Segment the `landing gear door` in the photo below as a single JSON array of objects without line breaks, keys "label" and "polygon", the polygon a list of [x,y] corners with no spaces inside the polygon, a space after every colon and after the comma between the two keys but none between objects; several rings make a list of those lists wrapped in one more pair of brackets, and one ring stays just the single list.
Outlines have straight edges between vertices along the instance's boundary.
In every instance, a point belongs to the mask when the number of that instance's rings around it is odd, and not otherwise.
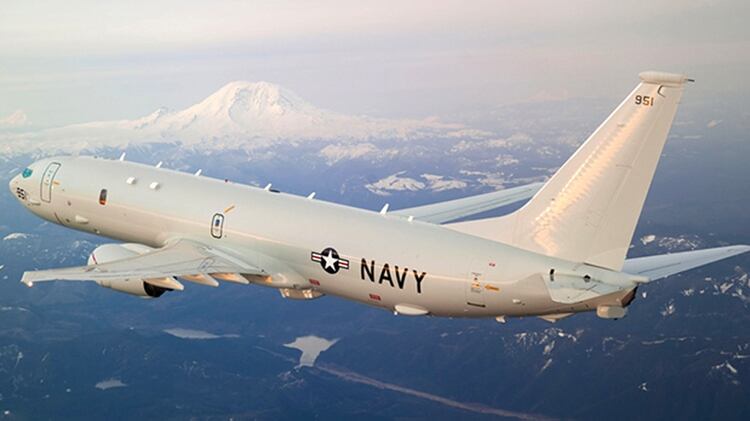
[{"label": "landing gear door", "polygon": [[51,201],[52,189],[55,177],[61,165],[60,163],[53,162],[48,165],[42,177],[40,197],[43,202],[50,203]]},{"label": "landing gear door", "polygon": [[485,293],[485,284],[482,273],[476,272],[471,272],[469,280],[466,285],[466,303],[468,307],[485,308],[486,306]]}]

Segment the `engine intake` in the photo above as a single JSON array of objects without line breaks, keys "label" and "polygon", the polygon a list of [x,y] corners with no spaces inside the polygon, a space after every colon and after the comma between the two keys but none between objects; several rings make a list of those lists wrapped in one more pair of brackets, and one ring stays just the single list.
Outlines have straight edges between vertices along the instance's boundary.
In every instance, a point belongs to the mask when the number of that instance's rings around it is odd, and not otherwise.
[{"label": "engine intake", "polygon": [[[95,265],[136,256],[151,251],[151,248],[140,244],[124,243],[126,244],[105,244],[98,247],[90,254],[88,261],[88,265]],[[145,298],[154,298],[159,297],[171,289],[165,288],[148,283],[141,279],[116,279],[112,280],[97,281],[98,285],[120,292]]]}]

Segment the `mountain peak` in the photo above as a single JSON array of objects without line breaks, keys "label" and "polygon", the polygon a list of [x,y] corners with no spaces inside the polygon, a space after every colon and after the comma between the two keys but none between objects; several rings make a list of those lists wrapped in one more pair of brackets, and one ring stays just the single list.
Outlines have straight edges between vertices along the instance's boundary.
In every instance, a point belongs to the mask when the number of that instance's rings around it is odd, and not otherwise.
[{"label": "mountain peak", "polygon": [[251,81],[238,80],[227,83],[207,98],[215,97],[226,98],[231,98],[236,96],[245,94],[267,96],[273,97],[280,95],[282,88],[278,85],[270,82],[264,81],[251,82]]},{"label": "mountain peak", "polygon": [[260,132],[277,131],[280,126],[296,126],[302,119],[308,122],[328,113],[317,109],[292,92],[278,85],[268,82],[233,81],[225,85],[202,101],[184,110],[174,114],[172,120],[171,129],[222,132],[226,133],[247,132]]},{"label": "mountain peak", "polygon": [[205,115],[229,117],[233,119],[244,116],[252,115],[256,116],[267,115],[281,115],[294,110],[302,110],[311,106],[291,91],[269,82],[263,81],[256,82],[242,81],[234,81],[225,85],[207,98],[194,106],[187,109],[186,112],[193,112],[197,115]]},{"label": "mountain peak", "polygon": [[19,109],[9,115],[5,117],[0,117],[0,128],[15,128],[24,126],[29,124],[28,118],[25,112]]},{"label": "mountain peak", "polygon": [[255,82],[244,80],[235,80],[227,83],[215,92],[233,91],[242,90],[269,90],[278,91],[282,88],[280,86],[271,82],[265,81],[255,81]]}]

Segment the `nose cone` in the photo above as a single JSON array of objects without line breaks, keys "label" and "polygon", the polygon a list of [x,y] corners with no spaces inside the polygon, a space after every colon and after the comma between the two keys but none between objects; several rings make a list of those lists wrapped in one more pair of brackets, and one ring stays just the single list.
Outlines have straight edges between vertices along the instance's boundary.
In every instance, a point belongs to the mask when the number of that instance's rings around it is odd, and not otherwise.
[{"label": "nose cone", "polygon": [[9,188],[11,192],[16,198],[20,202],[26,206],[38,206],[42,204],[39,198],[39,184],[40,180],[39,175],[34,173],[33,166],[36,164],[32,164],[32,166],[25,168],[22,172],[11,179],[9,183]]}]

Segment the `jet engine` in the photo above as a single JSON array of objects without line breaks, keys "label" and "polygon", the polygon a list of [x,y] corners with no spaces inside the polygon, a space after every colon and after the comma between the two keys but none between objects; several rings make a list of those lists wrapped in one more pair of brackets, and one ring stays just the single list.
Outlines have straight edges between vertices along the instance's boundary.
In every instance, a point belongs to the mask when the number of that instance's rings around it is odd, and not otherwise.
[{"label": "jet engine", "polygon": [[[127,244],[105,244],[98,247],[91,253],[88,259],[88,265],[100,264],[131,257],[146,253],[152,248],[139,244],[125,243]],[[100,286],[121,292],[146,298],[157,298],[170,289],[151,284],[141,279],[117,279],[111,280],[96,281]]]}]

